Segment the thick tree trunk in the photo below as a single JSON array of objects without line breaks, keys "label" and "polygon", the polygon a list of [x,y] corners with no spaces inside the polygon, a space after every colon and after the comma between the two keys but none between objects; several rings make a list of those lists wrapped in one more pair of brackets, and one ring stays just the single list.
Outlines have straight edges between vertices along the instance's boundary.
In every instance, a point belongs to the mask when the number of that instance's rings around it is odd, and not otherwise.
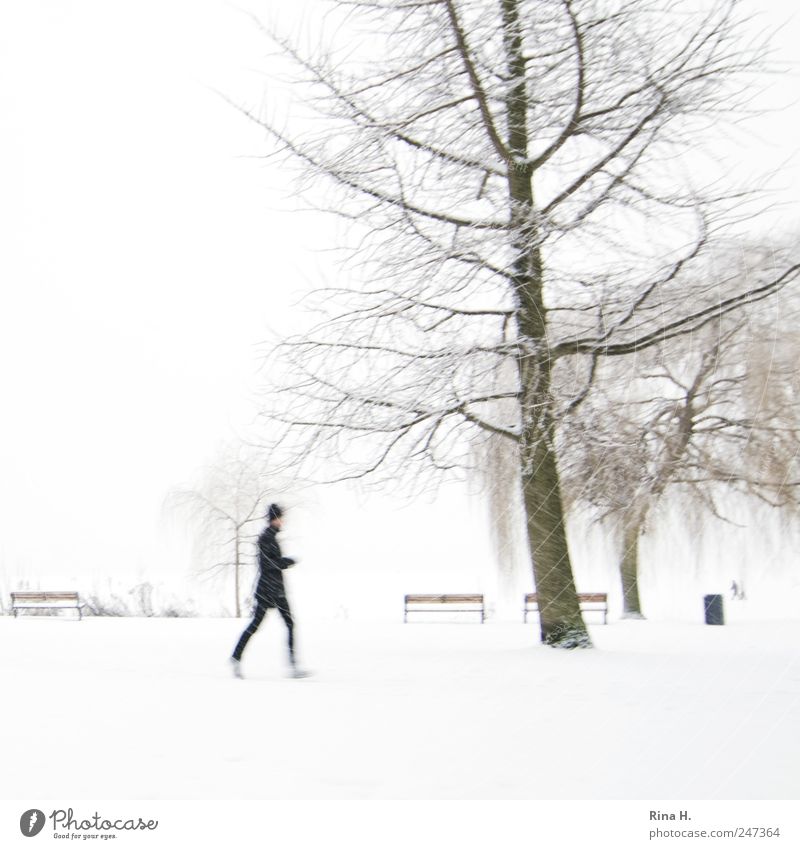
[{"label": "thick tree trunk", "polygon": [[528,161],[528,99],[522,33],[517,0],[502,0],[503,34],[509,81],[506,100],[509,207],[509,219],[512,225],[513,285],[518,305],[517,327],[521,353],[518,361],[522,427],[521,448],[522,479],[528,536],[539,603],[542,642],[565,648],[592,647],[579,607],[568,549],[554,442],[555,430],[552,415],[551,377],[552,362],[548,348],[547,313],[543,297],[544,271],[534,196],[534,174]]},{"label": "thick tree trunk", "polygon": [[540,439],[531,449],[531,456],[523,467],[523,492],[535,585],[539,601],[541,640],[547,645],[563,648],[588,648],[592,646],[580,609],[574,582],[567,540],[556,459],[552,448],[545,439]]},{"label": "thick tree trunk", "polygon": [[638,586],[638,549],[641,532],[641,522],[625,522],[623,534],[623,549],[620,564],[620,573],[623,595],[623,618],[643,619]]}]

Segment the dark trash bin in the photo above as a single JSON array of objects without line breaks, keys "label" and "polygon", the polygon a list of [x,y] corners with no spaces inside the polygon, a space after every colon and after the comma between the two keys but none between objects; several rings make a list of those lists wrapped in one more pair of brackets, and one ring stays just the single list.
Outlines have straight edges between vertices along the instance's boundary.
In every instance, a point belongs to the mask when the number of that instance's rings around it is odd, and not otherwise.
[{"label": "dark trash bin", "polygon": [[709,625],[724,625],[723,598],[722,594],[710,594],[704,596],[705,619],[705,623]]}]

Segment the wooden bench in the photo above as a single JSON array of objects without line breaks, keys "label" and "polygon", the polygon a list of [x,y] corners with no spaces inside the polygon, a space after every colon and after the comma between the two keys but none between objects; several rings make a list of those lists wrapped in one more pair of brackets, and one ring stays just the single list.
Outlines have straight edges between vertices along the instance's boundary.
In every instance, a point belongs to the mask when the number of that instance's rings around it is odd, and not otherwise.
[{"label": "wooden bench", "polygon": [[79,592],[65,591],[24,591],[24,592],[11,592],[11,604],[13,613],[16,618],[19,611],[30,610],[65,609],[77,609],[80,620],[82,616],[82,608],[86,604],[80,601]]},{"label": "wooden bench", "polygon": [[467,612],[480,613],[482,624],[485,620],[484,596],[480,594],[451,594],[441,595],[413,594],[404,596],[404,623],[408,622],[408,614],[412,612]]},{"label": "wooden bench", "polygon": [[[603,613],[603,624],[607,624],[607,616],[608,610],[607,597],[607,593],[578,593],[578,599],[580,607],[582,611],[594,611]],[[538,610],[538,593],[529,593],[525,595],[524,612],[524,622],[527,623],[528,614]]]}]

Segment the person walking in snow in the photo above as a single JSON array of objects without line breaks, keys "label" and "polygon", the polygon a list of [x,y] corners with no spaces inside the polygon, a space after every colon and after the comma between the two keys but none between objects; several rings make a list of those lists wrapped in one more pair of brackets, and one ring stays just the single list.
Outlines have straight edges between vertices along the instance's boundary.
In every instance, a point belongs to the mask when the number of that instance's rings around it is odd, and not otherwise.
[{"label": "person walking in snow", "polygon": [[299,669],[296,663],[294,640],[294,623],[286,593],[282,571],[296,564],[294,559],[283,556],[277,538],[277,533],[281,530],[283,522],[283,511],[278,504],[270,504],[267,514],[268,525],[261,534],[258,541],[259,576],[255,594],[256,605],[253,619],[242,634],[234,650],[231,661],[235,677],[242,678],[241,663],[242,654],[250,638],[255,634],[269,609],[276,607],[287,627],[289,660],[294,677],[305,677],[306,673]]}]

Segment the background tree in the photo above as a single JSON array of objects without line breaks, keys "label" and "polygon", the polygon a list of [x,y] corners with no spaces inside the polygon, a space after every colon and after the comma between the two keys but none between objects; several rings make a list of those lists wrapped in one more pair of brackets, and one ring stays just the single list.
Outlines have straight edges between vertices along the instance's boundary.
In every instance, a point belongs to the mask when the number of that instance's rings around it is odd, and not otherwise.
[{"label": "background tree", "polygon": [[[639,590],[639,539],[652,524],[662,500],[680,503],[683,512],[724,519],[733,494],[757,499],[785,511],[795,512],[800,502],[800,382],[797,369],[800,353],[796,328],[798,314],[796,293],[784,293],[767,303],[759,303],[709,323],[690,338],[669,341],[648,350],[641,358],[632,381],[620,368],[626,361],[609,364],[617,373],[602,380],[603,392],[597,391],[563,429],[565,489],[569,502],[591,506],[600,521],[611,519],[618,528],[621,550],[619,566],[623,595],[623,616],[641,617]],[[729,277],[748,276],[753,266],[771,263],[771,251],[739,248],[720,262]]]},{"label": "background tree", "polygon": [[263,459],[239,446],[228,446],[205,472],[197,486],[174,490],[167,499],[167,508],[186,517],[195,531],[196,555],[202,564],[198,568],[199,573],[210,576],[232,575],[234,588],[234,611],[236,618],[242,615],[242,598],[243,576],[246,568],[252,571],[255,560],[253,547],[261,528],[265,523],[265,515],[275,479],[267,475]]},{"label": "background tree", "polygon": [[283,73],[287,59],[295,68],[288,112],[281,115],[276,91],[270,116],[244,110],[308,176],[308,195],[347,219],[358,281],[323,294],[328,319],[279,346],[271,363],[282,362],[266,411],[268,440],[285,451],[286,465],[339,478],[381,473],[392,482],[422,461],[436,470],[451,471],[476,456],[475,443],[497,434],[515,444],[534,579],[540,600],[542,641],[561,648],[591,645],[577,600],[566,534],[558,462],[558,424],[586,399],[605,357],[631,354],[697,330],[745,302],[770,296],[796,276],[797,266],[762,270],[741,289],[721,299],[716,278],[694,287],[691,302],[683,294],[727,214],[743,209],[741,199],[686,180],[686,160],[714,117],[731,111],[762,51],[731,0],[706,5],[670,0],[624,4],[607,0],[496,0],[345,0],[324,5],[326,44],[307,54],[295,43],[271,32]]}]

